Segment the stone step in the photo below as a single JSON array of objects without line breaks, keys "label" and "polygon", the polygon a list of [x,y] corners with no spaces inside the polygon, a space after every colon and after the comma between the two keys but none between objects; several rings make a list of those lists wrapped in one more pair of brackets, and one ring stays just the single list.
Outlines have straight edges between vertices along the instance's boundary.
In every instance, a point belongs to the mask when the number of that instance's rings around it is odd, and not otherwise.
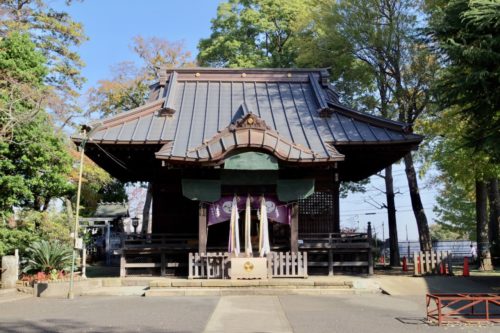
[{"label": "stone step", "polygon": [[180,288],[159,288],[147,290],[144,296],[149,297],[161,297],[184,296],[219,296],[264,295],[278,296],[281,295],[312,295],[316,296],[323,295],[336,295],[355,294],[360,292],[351,288],[281,288],[267,287],[269,288],[253,287],[242,287],[236,288],[232,287],[224,288],[205,287],[203,288],[194,287]]},{"label": "stone step", "polygon": [[293,289],[300,288],[327,288],[348,289],[353,287],[353,282],[337,280],[333,281],[323,280],[309,280],[305,279],[285,280],[280,279],[266,280],[230,280],[218,279],[208,280],[204,279],[196,280],[179,280],[162,279],[151,281],[149,284],[150,289],[179,288],[232,288],[238,287],[269,288],[289,288]]}]

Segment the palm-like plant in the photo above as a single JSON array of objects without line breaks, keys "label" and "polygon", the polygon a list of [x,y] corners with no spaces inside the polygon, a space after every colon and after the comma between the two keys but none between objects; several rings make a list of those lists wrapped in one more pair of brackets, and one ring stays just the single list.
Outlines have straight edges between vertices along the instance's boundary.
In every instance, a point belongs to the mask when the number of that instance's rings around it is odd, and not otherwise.
[{"label": "palm-like plant", "polygon": [[68,246],[57,241],[51,242],[45,240],[41,240],[33,243],[26,251],[27,263],[23,271],[28,273],[37,272],[41,272],[48,273],[53,270],[62,271],[60,270],[69,271],[72,259],[72,249]]}]

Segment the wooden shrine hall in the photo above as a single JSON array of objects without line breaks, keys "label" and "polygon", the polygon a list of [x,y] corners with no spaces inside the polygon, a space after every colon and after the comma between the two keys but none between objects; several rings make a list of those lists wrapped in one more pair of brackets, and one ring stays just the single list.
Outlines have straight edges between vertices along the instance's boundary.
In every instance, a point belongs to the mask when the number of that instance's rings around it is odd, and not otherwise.
[{"label": "wooden shrine hall", "polygon": [[[108,118],[94,124],[88,138],[81,134],[72,138],[77,145],[85,141],[85,154],[119,180],[150,182],[152,191],[152,233],[125,236],[122,246],[122,276],[143,269],[159,269],[160,273],[188,274],[192,277],[226,277],[229,257],[260,257],[264,227],[269,244],[267,271],[273,276],[289,276],[302,275],[284,271],[283,262],[292,260],[296,265],[327,267],[329,273],[350,266],[355,271],[368,272],[372,259],[368,233],[342,234],[339,210],[339,191],[341,182],[362,180],[390,165],[418,147],[422,137],[413,133],[409,125],[354,110],[342,104],[329,81],[327,69],[232,69],[189,68],[164,70],[158,82],[151,86],[149,98],[143,106]],[[246,244],[239,254],[228,248],[228,234],[232,240]],[[262,219],[269,220],[263,227]]]}]

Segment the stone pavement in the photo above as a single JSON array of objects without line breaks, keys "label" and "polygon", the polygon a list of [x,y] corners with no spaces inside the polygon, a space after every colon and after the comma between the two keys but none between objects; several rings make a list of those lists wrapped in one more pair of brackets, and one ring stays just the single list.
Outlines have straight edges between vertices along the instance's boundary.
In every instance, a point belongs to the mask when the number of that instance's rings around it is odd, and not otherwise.
[{"label": "stone pavement", "polygon": [[500,276],[482,276],[466,277],[456,276],[428,276],[422,277],[400,276],[377,275],[372,277],[374,283],[378,284],[384,293],[395,296],[398,295],[402,296],[415,295],[419,295],[424,296],[428,293],[500,293]]},{"label": "stone pavement", "polygon": [[210,319],[205,328],[204,333],[231,333],[258,332],[293,333],[293,331],[280,303],[279,297],[273,296],[227,296],[220,299]]},{"label": "stone pavement", "polygon": [[28,298],[32,298],[32,295],[30,295],[23,293],[18,292],[15,288],[12,288],[8,289],[0,289],[0,303],[5,303],[14,301]]},{"label": "stone pavement", "polygon": [[296,295],[280,296],[166,297],[156,297],[150,298],[126,296],[120,297],[78,297],[73,300],[33,298],[0,304],[0,333],[52,333],[61,332],[126,333],[139,332],[158,333],[162,332],[193,333],[233,332],[238,333],[338,333],[358,333],[363,332],[378,333],[463,332],[496,333],[500,332],[500,326],[486,325],[460,325],[441,327],[427,325],[425,321],[425,299],[420,296],[391,296],[379,294],[364,294],[360,295],[341,295],[307,296]]}]

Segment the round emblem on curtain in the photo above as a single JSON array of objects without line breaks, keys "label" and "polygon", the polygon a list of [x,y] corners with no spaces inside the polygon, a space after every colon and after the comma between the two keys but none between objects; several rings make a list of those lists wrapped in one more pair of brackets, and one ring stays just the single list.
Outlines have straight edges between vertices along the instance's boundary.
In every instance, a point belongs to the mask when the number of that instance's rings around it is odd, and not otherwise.
[{"label": "round emblem on curtain", "polygon": [[222,205],[222,207],[223,211],[227,213],[227,214],[231,214],[232,206],[232,201],[225,201]]}]

